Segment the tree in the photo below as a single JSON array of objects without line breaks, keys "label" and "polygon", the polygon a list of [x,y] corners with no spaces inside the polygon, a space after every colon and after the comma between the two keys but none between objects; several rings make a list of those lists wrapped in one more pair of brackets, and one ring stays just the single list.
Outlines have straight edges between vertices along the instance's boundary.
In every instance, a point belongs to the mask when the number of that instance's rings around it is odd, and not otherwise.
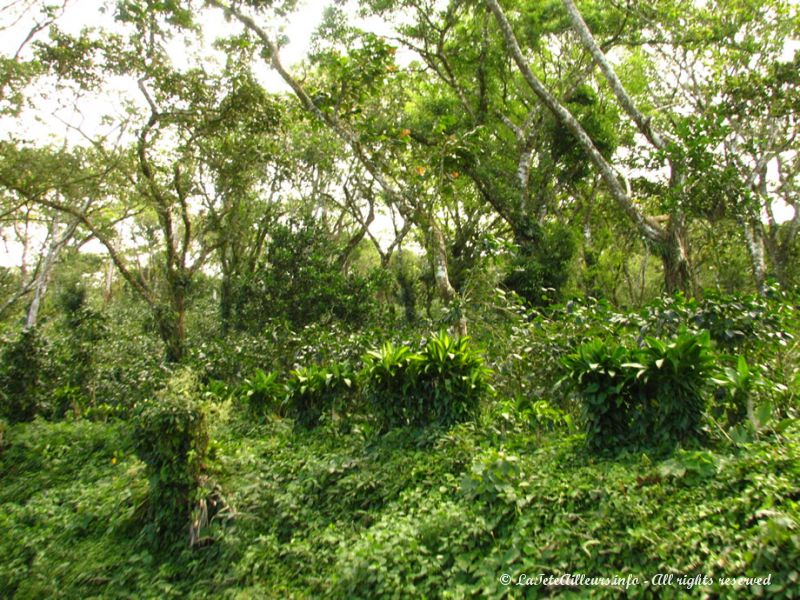
[{"label": "tree", "polygon": [[[457,293],[449,279],[446,241],[435,214],[418,198],[416,186],[404,184],[393,175],[390,163],[381,157],[388,149],[380,135],[360,135],[344,117],[361,113],[357,105],[361,98],[371,96],[392,71],[393,52],[385,41],[373,35],[364,36],[359,51],[345,59],[336,52],[328,52],[325,57],[335,77],[338,89],[335,97],[330,94],[309,94],[304,85],[285,68],[281,61],[278,42],[236,5],[229,5],[217,0],[211,0],[211,4],[238,20],[260,43],[271,66],[290,87],[304,109],[314,116],[318,122],[334,132],[379,186],[387,201],[397,209],[404,220],[410,221],[428,231],[430,241],[428,249],[432,258],[434,276],[440,296],[446,305],[456,300]],[[461,334],[466,334],[466,320],[462,318],[457,326]]]}]

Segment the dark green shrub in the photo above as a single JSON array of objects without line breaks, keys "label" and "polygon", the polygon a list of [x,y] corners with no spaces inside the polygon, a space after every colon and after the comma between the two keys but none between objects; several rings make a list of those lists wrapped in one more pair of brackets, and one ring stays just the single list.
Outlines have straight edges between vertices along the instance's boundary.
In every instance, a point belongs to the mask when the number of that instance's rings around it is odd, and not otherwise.
[{"label": "dark green shrub", "polygon": [[581,409],[581,416],[587,436],[587,443],[592,450],[625,446],[633,440],[632,425],[637,408],[636,404],[637,398],[632,385],[635,373],[627,364],[630,358],[628,350],[621,346],[613,346],[600,340],[595,340],[577,348],[577,352],[566,357],[564,363],[572,383],[577,388],[582,402]]},{"label": "dark green shrub", "polygon": [[56,331],[57,335],[53,342],[57,387],[51,398],[51,417],[58,419],[70,413],[75,415],[84,414],[95,405],[98,374],[97,356],[99,347],[108,333],[108,327],[102,314],[91,309],[87,301],[87,291],[81,284],[73,283],[63,290],[58,298],[64,316],[57,324]]},{"label": "dark green shrub", "polygon": [[35,329],[26,329],[5,347],[0,358],[0,415],[11,423],[31,421],[41,408],[39,393],[43,368],[44,354],[42,343]]},{"label": "dark green shrub", "polygon": [[758,367],[749,365],[743,356],[737,356],[735,367],[725,366],[718,370],[712,381],[719,386],[711,412],[714,417],[723,421],[729,428],[743,424],[747,418],[752,427],[757,430],[766,424],[765,414],[772,418],[775,406],[779,404],[782,397],[788,395],[789,389],[786,385],[771,380],[764,376]]},{"label": "dark green shrub", "polygon": [[714,358],[708,333],[695,334],[684,331],[674,339],[664,342],[648,337],[643,348],[630,348],[599,340],[581,346],[577,352],[566,357],[563,362],[582,402],[582,417],[589,447],[593,450],[611,450],[627,446],[651,446],[668,445],[699,436],[705,404],[705,390],[710,382]]},{"label": "dark green shrub", "polygon": [[645,411],[644,422],[648,429],[644,435],[654,443],[670,443],[699,436],[706,404],[705,392],[711,380],[712,369],[714,365],[714,354],[711,349],[709,334],[705,331],[698,334],[683,332],[672,340],[664,342],[649,337],[644,348],[632,353],[642,366],[636,373],[634,383]]},{"label": "dark green shrub", "polygon": [[170,379],[165,389],[158,393],[155,400],[142,402],[134,418],[134,444],[137,455],[146,464],[150,487],[149,513],[152,531],[158,543],[168,543],[176,538],[182,530],[188,533],[193,500],[200,483],[209,440],[205,413],[196,399],[199,393],[197,381],[188,369],[177,374]]},{"label": "dark green shrub", "polygon": [[470,419],[477,415],[480,402],[491,389],[488,382],[488,370],[484,367],[481,357],[469,347],[469,338],[452,338],[443,331],[430,339],[418,355],[406,347],[396,347],[387,343],[381,350],[367,353],[364,358],[365,363],[366,395],[373,414],[383,430],[402,425],[423,426],[434,424],[447,426]]},{"label": "dark green shrub", "polygon": [[250,414],[262,418],[268,413],[281,410],[284,398],[286,394],[286,388],[280,382],[278,372],[267,373],[261,369],[256,369],[253,375],[245,380],[239,387],[237,394],[245,403]]},{"label": "dark green shrub", "polygon": [[294,330],[317,321],[336,320],[353,324],[362,324],[373,319],[379,304],[374,301],[374,294],[387,285],[385,272],[376,269],[366,276],[355,272],[345,275],[338,259],[342,250],[340,242],[331,233],[323,222],[310,216],[274,224],[269,233],[270,242],[266,247],[264,259],[255,272],[237,282],[232,291],[231,311],[234,325],[241,330],[258,331],[267,323],[266,316],[284,318]]},{"label": "dark green shrub", "polygon": [[405,346],[395,346],[387,341],[379,350],[369,351],[364,357],[364,372],[366,397],[370,412],[377,421],[381,430],[387,430],[393,427],[406,425],[410,422],[409,399],[416,394],[416,376],[415,365],[423,358]]},{"label": "dark green shrub", "polygon": [[482,359],[469,345],[469,337],[452,338],[444,331],[428,340],[421,353],[421,360],[416,363],[416,394],[417,404],[413,406],[412,414],[414,423],[424,425],[431,422],[446,426],[465,421],[477,416],[480,402],[490,390],[488,382],[488,371],[483,365]]},{"label": "dark green shrub", "polygon": [[516,255],[512,259],[509,272],[503,283],[533,306],[546,306],[561,299],[563,290],[569,278],[571,264],[576,248],[574,233],[566,226],[554,223],[543,226],[532,222],[529,227],[531,236],[519,244]]},{"label": "dark green shrub", "polygon": [[286,404],[288,416],[292,417],[298,426],[306,428],[313,428],[317,426],[326,412],[330,411],[332,419],[343,413],[354,390],[355,375],[347,363],[337,363],[323,367],[302,367],[292,371],[286,385]]}]

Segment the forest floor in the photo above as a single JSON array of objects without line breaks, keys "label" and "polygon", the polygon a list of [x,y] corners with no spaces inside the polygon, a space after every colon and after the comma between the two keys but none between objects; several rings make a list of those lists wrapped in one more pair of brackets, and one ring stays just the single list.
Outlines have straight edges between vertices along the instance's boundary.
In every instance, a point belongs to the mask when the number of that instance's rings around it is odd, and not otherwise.
[{"label": "forest floor", "polygon": [[[757,595],[790,598],[800,590],[797,519],[800,496],[800,426],[744,445],[673,451],[663,456],[632,452],[601,460],[588,454],[580,436],[535,435],[516,428],[466,424],[446,431],[401,429],[383,436],[361,434],[358,424],[299,433],[281,419],[254,427],[222,415],[214,429],[208,474],[225,502],[204,532],[205,543],[190,550],[187,537],[166,549],[154,550],[141,535],[149,491],[143,464],[135,457],[126,425],[84,421],[18,424],[6,431],[0,462],[0,598],[217,598],[534,597],[557,595],[565,597],[660,597]],[[766,588],[736,577],[771,577]]]}]

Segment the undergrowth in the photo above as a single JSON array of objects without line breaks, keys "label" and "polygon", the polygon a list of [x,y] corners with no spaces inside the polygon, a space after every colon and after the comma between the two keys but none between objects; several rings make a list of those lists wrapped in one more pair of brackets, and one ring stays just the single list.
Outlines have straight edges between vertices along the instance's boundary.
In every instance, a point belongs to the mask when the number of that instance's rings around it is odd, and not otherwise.
[{"label": "undergrowth", "polygon": [[612,460],[591,455],[581,435],[536,435],[466,422],[448,430],[399,428],[381,436],[323,426],[311,431],[297,430],[288,419],[275,419],[249,429],[246,436],[229,425],[222,408],[214,416],[211,471],[220,485],[226,506],[210,524],[211,544],[190,550],[184,540],[156,557],[144,536],[148,492],[146,468],[135,456],[125,426],[82,421],[18,424],[8,429],[0,459],[0,589],[5,598],[233,598],[514,597],[559,594],[617,597],[619,589],[503,586],[500,575],[583,573],[589,576],[638,576],[643,583],[626,591],[629,597],[716,594],[730,598],[759,588],[652,588],[650,577],[665,572],[718,576],[772,576],[771,597],[791,597],[800,592],[797,566],[800,562],[797,515],[800,496],[800,429],[796,425],[744,445],[678,449],[663,455],[623,452]]}]

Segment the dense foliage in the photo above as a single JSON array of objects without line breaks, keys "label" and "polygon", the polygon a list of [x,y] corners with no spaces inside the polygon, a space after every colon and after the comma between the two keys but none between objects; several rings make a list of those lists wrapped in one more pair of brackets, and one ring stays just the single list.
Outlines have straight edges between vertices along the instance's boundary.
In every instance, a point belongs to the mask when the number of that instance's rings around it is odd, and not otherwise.
[{"label": "dense foliage", "polygon": [[[660,0],[654,3],[514,0],[307,0],[111,1],[95,13],[90,5],[13,0],[0,11],[0,270],[0,598],[154,598],[678,598],[800,597],[800,289],[800,155],[797,150],[800,103],[800,5],[786,0]],[[316,30],[304,49],[299,31]]]},{"label": "dense foliage", "polygon": [[597,449],[621,449],[630,445],[641,447],[680,442],[700,434],[705,406],[705,391],[709,387],[714,357],[709,345],[709,334],[695,335],[684,332],[666,343],[649,337],[642,348],[627,348],[623,346],[613,346],[598,340],[580,347],[576,353],[565,358],[567,376],[572,379],[582,400],[588,446]]},{"label": "dense foliage", "polygon": [[208,442],[208,426],[205,413],[196,398],[198,391],[193,375],[187,372],[175,375],[154,400],[142,403],[133,418],[133,447],[137,455],[146,466],[150,492],[147,507],[148,517],[153,523],[147,527],[149,537],[159,543],[167,543],[178,537],[179,533],[188,531],[188,523],[204,471]]}]

